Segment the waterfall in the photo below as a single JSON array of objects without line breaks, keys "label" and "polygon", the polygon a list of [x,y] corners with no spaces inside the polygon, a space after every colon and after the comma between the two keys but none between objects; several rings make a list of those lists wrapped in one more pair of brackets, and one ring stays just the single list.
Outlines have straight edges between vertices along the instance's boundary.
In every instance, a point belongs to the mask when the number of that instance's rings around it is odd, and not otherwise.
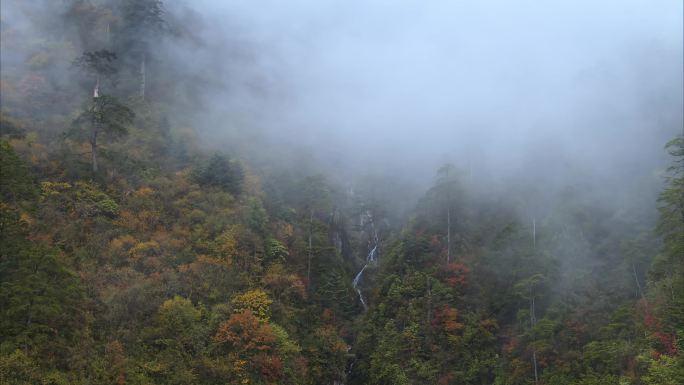
[{"label": "waterfall", "polygon": [[356,288],[358,284],[362,274],[367,267],[368,265],[368,263],[366,263],[363,267],[357,274],[353,280],[352,284],[354,288]]},{"label": "waterfall", "polygon": [[[367,310],[367,305],[361,289],[358,287],[364,272],[368,266],[376,261],[377,250],[379,242],[378,234],[374,224],[373,218],[371,214],[367,212],[366,215],[368,216],[371,227],[373,234],[372,242],[373,246],[369,252],[366,258],[366,262],[360,271],[357,273],[352,282],[352,286],[356,291],[358,293],[359,299],[364,309]],[[361,218],[361,224],[364,225],[363,215]]]},{"label": "waterfall", "polygon": [[352,283],[353,287],[357,292],[361,303],[364,308],[364,310],[367,310],[367,305],[364,298],[360,288],[358,288],[358,284],[362,275],[364,271],[368,265],[368,263],[367,262],[355,277]]}]

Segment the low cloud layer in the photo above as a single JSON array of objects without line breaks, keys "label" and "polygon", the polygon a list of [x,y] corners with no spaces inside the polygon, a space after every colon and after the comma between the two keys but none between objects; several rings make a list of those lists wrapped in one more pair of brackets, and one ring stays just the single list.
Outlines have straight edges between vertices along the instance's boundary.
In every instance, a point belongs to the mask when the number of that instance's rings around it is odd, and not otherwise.
[{"label": "low cloud layer", "polygon": [[228,86],[210,99],[211,123],[204,133],[232,138],[235,133],[307,153],[322,164],[353,173],[398,171],[426,182],[439,164],[448,161],[500,178],[524,169],[533,174],[571,173],[630,178],[655,170],[663,162],[662,144],[682,129],[682,4],[674,1],[623,1],[505,2],[319,1],[199,1],[192,5],[205,24],[201,35],[207,43],[209,66]]},{"label": "low cloud layer", "polygon": [[[199,0],[190,2],[166,1],[167,17],[183,30],[184,39],[169,39],[167,49],[180,81],[191,84],[192,92],[175,96],[189,107],[171,111],[179,124],[196,128],[209,148],[228,149],[256,165],[288,165],[326,173],[351,184],[366,175],[384,175],[425,189],[439,166],[449,161],[492,186],[508,189],[535,184],[541,191],[581,183],[603,183],[601,194],[608,197],[624,191],[635,191],[644,180],[657,180],[667,161],[662,145],[683,129],[682,2],[667,0],[539,1],[351,1]],[[22,19],[22,9],[34,9],[24,2],[3,2],[3,25],[14,33],[30,33],[31,29],[45,28],[49,20]],[[25,57],[19,46],[3,53],[4,65],[20,63]]]}]

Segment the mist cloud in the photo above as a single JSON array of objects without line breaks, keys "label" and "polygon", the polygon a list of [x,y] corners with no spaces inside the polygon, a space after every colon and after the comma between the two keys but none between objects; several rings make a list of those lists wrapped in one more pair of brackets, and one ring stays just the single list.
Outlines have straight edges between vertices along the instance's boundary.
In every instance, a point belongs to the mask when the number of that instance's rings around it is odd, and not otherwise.
[{"label": "mist cloud", "polygon": [[[288,1],[262,0],[240,1],[199,0],[190,2],[165,2],[168,17],[183,28],[186,39],[170,39],[167,48],[179,79],[191,85],[192,92],[175,97],[192,106],[171,111],[178,123],[196,128],[210,148],[230,150],[255,163],[289,165],[337,175],[339,180],[355,180],[367,174],[384,174],[426,187],[438,166],[449,161],[482,179],[509,189],[510,180],[551,189],[580,181],[603,181],[608,197],[618,190],[630,191],[639,180],[655,179],[667,160],[662,145],[683,129],[682,65],[682,2],[663,0],[556,1],[552,2],[526,1]],[[3,2],[3,24],[11,21],[16,32],[38,27],[44,22],[21,19],[21,7]],[[3,57],[3,64],[10,65],[12,58]]]},{"label": "mist cloud", "polygon": [[[236,124],[212,124],[211,134],[226,135],[242,130],[286,147],[308,149],[321,163],[354,170],[381,172],[394,167],[422,179],[445,161],[494,173],[512,172],[535,163],[544,163],[546,167],[604,174],[627,168],[651,169],[661,162],[662,144],[682,128],[682,3],[671,1],[460,2],[328,1],[201,1],[192,4],[207,24],[204,37],[215,52],[232,52],[227,46],[243,45],[253,54],[243,65],[221,55],[209,56],[221,65],[231,98],[214,97],[215,105],[207,107],[219,116],[223,110]],[[236,106],[227,107],[226,100],[239,100]]]}]

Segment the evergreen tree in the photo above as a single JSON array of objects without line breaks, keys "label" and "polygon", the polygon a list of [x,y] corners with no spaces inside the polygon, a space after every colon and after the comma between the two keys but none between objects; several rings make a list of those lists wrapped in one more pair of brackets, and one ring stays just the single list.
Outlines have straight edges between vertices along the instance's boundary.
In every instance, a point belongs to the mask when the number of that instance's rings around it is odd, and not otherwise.
[{"label": "evergreen tree", "polygon": [[74,120],[71,133],[80,134],[81,138],[86,133],[91,149],[91,163],[93,172],[98,172],[98,139],[102,136],[114,138],[125,136],[128,132],[128,126],[132,124],[135,114],[131,109],[122,103],[115,97],[108,95],[96,95],[91,101],[87,103],[80,115]]}]

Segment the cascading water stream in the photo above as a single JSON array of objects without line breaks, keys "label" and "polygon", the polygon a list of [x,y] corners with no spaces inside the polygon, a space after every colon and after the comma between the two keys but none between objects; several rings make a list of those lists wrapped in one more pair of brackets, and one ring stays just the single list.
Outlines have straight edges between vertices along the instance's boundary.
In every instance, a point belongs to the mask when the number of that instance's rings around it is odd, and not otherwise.
[{"label": "cascading water stream", "polygon": [[[372,239],[369,243],[369,247],[372,243],[372,247],[368,253],[364,264],[360,271],[357,273],[352,281],[352,285],[359,297],[359,299],[364,309],[364,311],[368,309],[368,306],[359,285],[366,269],[372,264],[376,262],[379,244],[379,239],[377,230],[374,223],[373,216],[366,210],[365,215],[361,215],[360,222],[360,227],[363,228],[366,223],[370,222],[372,234]],[[345,372],[345,376],[348,376],[352,369],[354,364],[352,361]],[[344,382],[338,382],[333,385],[344,385]],[[368,222],[363,221],[367,217]],[[350,345],[348,349],[352,349]]]},{"label": "cascading water stream", "polygon": [[357,273],[352,282],[352,285],[358,294],[361,303],[365,311],[368,308],[366,302],[362,293],[361,289],[358,287],[365,269],[372,263],[376,262],[376,257],[379,240],[376,228],[375,227],[372,216],[369,213],[370,222],[373,233],[373,247],[368,254],[366,258],[366,262],[360,271]]},{"label": "cascading water stream", "polygon": [[354,288],[357,292],[361,303],[364,308],[364,310],[367,310],[367,305],[365,301],[362,293],[360,289],[358,286],[359,281],[364,271],[368,265],[368,263],[366,263],[356,276],[353,281],[352,284]]}]

